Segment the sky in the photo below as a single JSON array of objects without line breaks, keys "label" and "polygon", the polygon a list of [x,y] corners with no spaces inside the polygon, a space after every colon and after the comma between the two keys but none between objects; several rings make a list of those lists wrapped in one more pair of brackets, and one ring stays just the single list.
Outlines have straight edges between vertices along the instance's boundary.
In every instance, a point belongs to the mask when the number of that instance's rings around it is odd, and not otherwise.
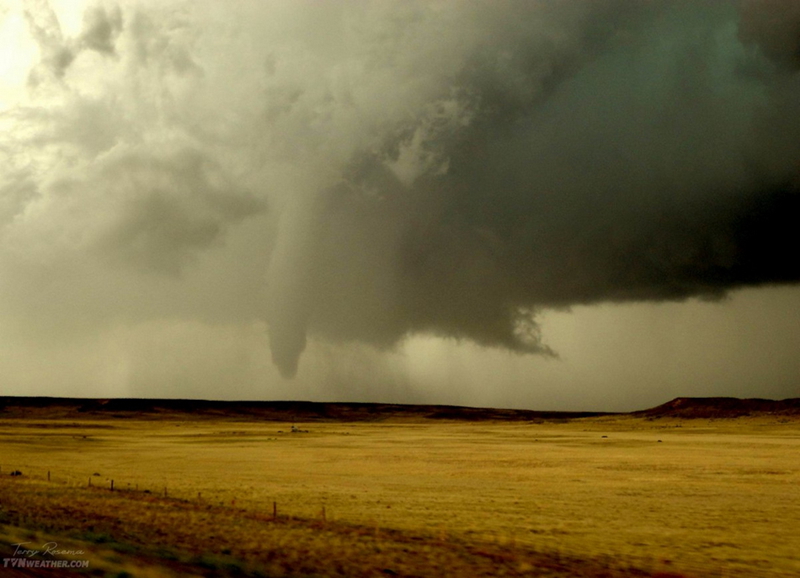
[{"label": "sky", "polygon": [[651,407],[679,396],[800,397],[800,233],[800,4],[792,0],[469,0],[263,0],[123,0],[0,0],[0,391],[5,395],[350,401],[431,403],[540,409],[623,411]]}]

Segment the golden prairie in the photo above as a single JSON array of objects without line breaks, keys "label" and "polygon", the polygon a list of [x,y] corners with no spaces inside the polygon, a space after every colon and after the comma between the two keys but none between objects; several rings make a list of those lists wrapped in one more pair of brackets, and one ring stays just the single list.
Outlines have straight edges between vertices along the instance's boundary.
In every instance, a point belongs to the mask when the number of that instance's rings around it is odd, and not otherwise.
[{"label": "golden prairie", "polygon": [[[376,532],[393,532],[447,542],[543,552],[581,560],[609,560],[656,575],[717,576],[800,576],[800,421],[765,417],[724,420],[645,419],[627,416],[607,416],[557,422],[519,423],[399,419],[369,422],[312,422],[296,424],[239,419],[178,419],[6,420],[0,424],[0,466],[4,475],[16,468],[24,474],[18,480],[2,475],[2,508],[16,507],[18,517],[4,520],[25,527],[18,515],[46,489],[52,503],[84,500],[83,511],[88,519],[110,506],[96,497],[109,495],[112,479],[117,500],[115,508],[136,518],[138,498],[164,496],[196,509],[215,507],[214,512],[249,512],[268,521],[277,507],[278,515]],[[28,528],[68,535],[68,529],[42,513],[27,520]],[[170,528],[164,527],[162,540],[170,544]],[[520,563],[520,575],[536,572]],[[319,576],[344,574],[318,569]],[[269,544],[250,544],[253,550],[268,548]],[[248,567],[258,568],[258,555]]]}]

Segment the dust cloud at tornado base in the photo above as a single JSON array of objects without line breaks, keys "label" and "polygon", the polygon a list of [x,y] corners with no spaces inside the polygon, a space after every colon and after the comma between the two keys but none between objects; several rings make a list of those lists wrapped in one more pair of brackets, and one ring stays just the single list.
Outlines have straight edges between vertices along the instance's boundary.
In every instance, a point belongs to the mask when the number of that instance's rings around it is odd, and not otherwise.
[{"label": "dust cloud at tornado base", "polygon": [[[234,11],[211,2],[86,3],[79,12],[45,0],[9,4],[2,14],[5,45],[27,46],[4,71],[0,182],[0,312],[11,354],[4,364],[21,385],[66,380],[76,395],[82,383],[113,384],[114,391],[169,396],[253,396],[243,383],[261,380],[266,397],[300,391],[318,397],[389,395],[396,401],[423,399],[398,348],[417,335],[457,340],[479,357],[481,351],[530,353],[551,372],[570,348],[550,342],[543,319],[605,303],[663,303],[722,298],[733,289],[796,282],[800,271],[795,258],[800,127],[798,11],[793,1],[714,2],[341,2],[241,2]],[[511,390],[537,386],[529,355],[511,355],[509,364],[524,366],[500,397],[508,405]],[[492,404],[491,384],[479,401]],[[447,398],[469,403],[457,389]],[[375,374],[389,385],[370,385]]]}]

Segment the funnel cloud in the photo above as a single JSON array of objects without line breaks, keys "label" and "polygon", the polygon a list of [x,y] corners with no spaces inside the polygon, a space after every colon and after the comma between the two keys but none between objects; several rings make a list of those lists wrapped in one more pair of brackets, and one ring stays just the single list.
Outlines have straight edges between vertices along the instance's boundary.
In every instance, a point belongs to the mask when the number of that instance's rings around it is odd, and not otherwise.
[{"label": "funnel cloud", "polygon": [[[293,261],[303,272],[273,295],[280,311],[269,320],[275,360],[288,375],[294,372],[307,330],[331,338],[390,345],[415,332],[467,338],[479,344],[548,354],[532,315],[539,309],[611,301],[679,300],[697,296],[715,299],[736,287],[795,281],[800,273],[797,263],[781,256],[798,238],[792,223],[797,213],[798,110],[791,97],[798,89],[790,44],[772,45],[773,35],[760,37],[757,19],[794,11],[790,4],[746,6],[738,14],[732,5],[673,3],[520,3],[502,3],[503,10],[465,6],[445,15],[473,34],[434,41],[427,35],[455,26],[438,20],[446,16],[422,5],[397,35],[431,42],[430,52],[404,70],[402,62],[383,63],[377,72],[396,74],[399,90],[414,80],[430,91],[413,109],[379,129],[371,143],[344,161],[339,182],[321,189],[311,211],[316,222]],[[384,47],[398,59],[414,57],[415,43]],[[421,61],[436,59],[439,52],[458,59],[443,72]]]},{"label": "funnel cloud", "polygon": [[0,14],[6,29],[26,41],[0,95],[0,267],[0,314],[9,333],[39,343],[168,319],[222,326],[264,324],[272,361],[285,379],[297,375],[309,341],[390,350],[414,335],[440,336],[515,352],[557,357],[538,321],[542,313],[605,303],[678,302],[693,298],[718,301],[736,289],[800,281],[800,262],[790,253],[800,240],[800,11],[793,0],[694,1],[578,0],[428,1],[240,2],[226,8],[217,2],[89,2],[70,20],[45,0],[27,0]]}]

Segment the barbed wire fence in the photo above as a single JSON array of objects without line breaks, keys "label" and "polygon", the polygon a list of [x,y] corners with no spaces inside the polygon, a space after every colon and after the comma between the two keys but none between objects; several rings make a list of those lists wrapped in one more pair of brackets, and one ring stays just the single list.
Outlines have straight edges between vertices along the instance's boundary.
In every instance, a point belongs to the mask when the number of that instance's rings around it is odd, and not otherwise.
[{"label": "barbed wire fence", "polygon": [[[295,521],[314,524],[323,527],[334,519],[329,508],[323,503],[318,507],[316,516],[298,515],[287,510],[286,504],[280,504],[278,499],[268,500],[239,500],[234,491],[213,492],[207,489],[200,491],[185,490],[178,485],[170,486],[168,478],[164,478],[163,482],[123,480],[96,472],[64,473],[46,466],[21,463],[12,466],[0,463],[0,477],[15,477],[48,483],[77,490],[115,492],[132,496],[147,496],[182,503],[192,503],[205,506],[236,507],[253,512],[260,521]],[[684,571],[694,578],[730,578],[744,574],[736,572],[728,565],[716,564],[703,565],[676,563],[672,560],[652,555],[637,555],[633,552],[607,553],[591,557],[609,569],[636,566],[650,575],[674,578],[684,578]],[[512,534],[507,535],[495,533],[484,536],[482,541],[497,546],[515,547],[528,545],[526,540],[521,540]],[[554,558],[568,563],[569,559],[581,560],[586,558],[585,552],[571,551],[567,548],[543,549],[539,546],[540,552],[552,554]],[[431,539],[443,543],[458,540],[457,533],[441,529],[429,531]],[[390,526],[383,528],[377,520],[364,527],[369,527],[376,538],[381,535],[382,530],[393,531]],[[344,520],[336,520],[345,524],[355,524]],[[537,547],[531,542],[530,547]]]}]

